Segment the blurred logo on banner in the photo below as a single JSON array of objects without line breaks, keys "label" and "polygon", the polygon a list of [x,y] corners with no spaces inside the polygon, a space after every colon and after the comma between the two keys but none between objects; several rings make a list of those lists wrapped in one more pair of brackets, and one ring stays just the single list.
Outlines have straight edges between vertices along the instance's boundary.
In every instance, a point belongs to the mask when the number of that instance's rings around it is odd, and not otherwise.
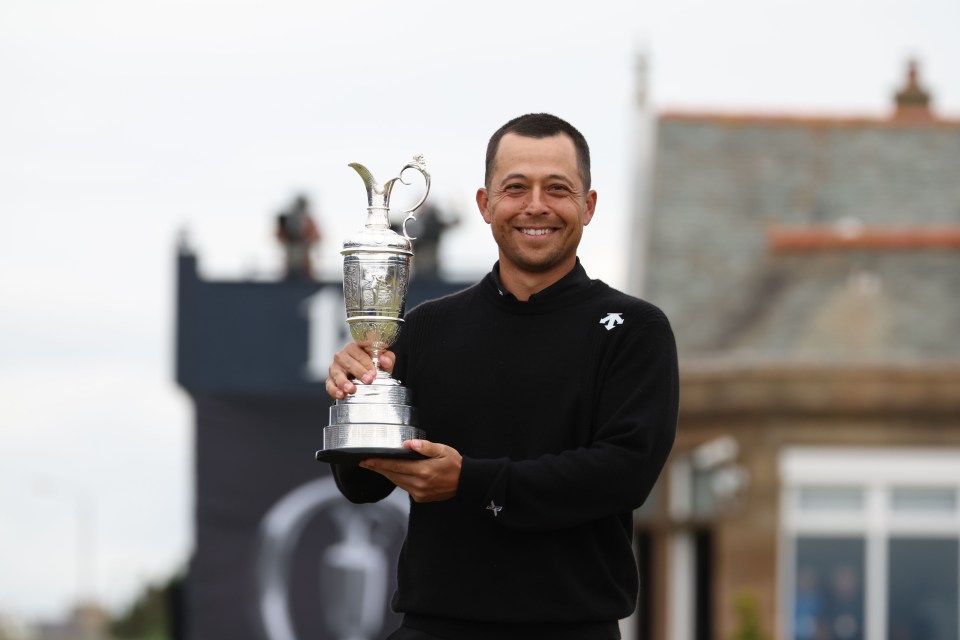
[{"label": "blurred logo on banner", "polygon": [[308,524],[320,518],[331,524],[332,541],[322,550],[317,570],[323,621],[326,633],[338,640],[370,640],[382,634],[385,621],[384,606],[390,595],[391,569],[386,551],[391,540],[402,539],[406,526],[409,503],[405,493],[395,492],[379,503],[359,506],[348,502],[340,495],[333,478],[328,476],[301,485],[284,496],[266,513],[259,527],[257,565],[258,610],[265,637],[269,640],[298,640],[290,609],[289,586],[291,582],[292,562],[298,542]]}]

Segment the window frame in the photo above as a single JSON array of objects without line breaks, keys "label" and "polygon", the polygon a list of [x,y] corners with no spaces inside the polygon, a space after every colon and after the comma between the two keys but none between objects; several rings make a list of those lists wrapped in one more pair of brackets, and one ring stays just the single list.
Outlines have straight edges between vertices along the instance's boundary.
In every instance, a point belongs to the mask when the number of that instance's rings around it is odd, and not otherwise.
[{"label": "window frame", "polygon": [[[788,640],[794,639],[793,618],[796,577],[796,543],[798,537],[855,537],[864,539],[864,637],[873,640],[886,640],[888,619],[888,542],[895,537],[947,538],[960,541],[960,449],[820,447],[797,446],[784,448],[779,457],[780,492],[780,513],[778,565],[778,605],[780,609],[778,637]],[[893,506],[893,491],[904,488],[951,488],[956,496],[953,513],[895,513]],[[828,489],[832,487],[857,487],[863,490],[863,508],[856,512],[826,511],[819,513],[801,509],[800,496],[804,488]],[[960,562],[956,570],[960,576]]]}]

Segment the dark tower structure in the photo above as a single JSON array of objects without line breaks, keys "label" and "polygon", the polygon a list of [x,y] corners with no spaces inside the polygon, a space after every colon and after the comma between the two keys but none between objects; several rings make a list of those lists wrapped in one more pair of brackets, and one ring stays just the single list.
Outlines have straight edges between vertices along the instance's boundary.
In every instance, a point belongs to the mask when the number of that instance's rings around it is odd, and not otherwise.
[{"label": "dark tower structure", "polygon": [[[407,496],[399,491],[378,505],[351,506],[338,495],[327,465],[314,461],[331,404],[322,386],[332,354],[348,340],[340,282],[318,282],[308,277],[283,279],[275,282],[205,281],[198,274],[198,257],[182,246],[177,260],[176,380],[189,394],[195,407],[195,544],[188,575],[184,605],[186,636],[191,640],[268,640],[382,638],[399,622],[388,606],[394,583],[395,560],[406,522]],[[461,289],[463,285],[416,278],[409,289],[408,306]]]}]

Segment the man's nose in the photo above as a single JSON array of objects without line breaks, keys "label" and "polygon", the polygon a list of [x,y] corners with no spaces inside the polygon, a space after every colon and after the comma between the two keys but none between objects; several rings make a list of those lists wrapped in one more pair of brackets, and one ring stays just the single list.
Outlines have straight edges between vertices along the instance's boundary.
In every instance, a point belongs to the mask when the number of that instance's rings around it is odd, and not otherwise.
[{"label": "man's nose", "polygon": [[546,211],[543,191],[538,185],[530,189],[529,194],[524,207],[524,212],[530,214],[539,214],[547,212]]}]

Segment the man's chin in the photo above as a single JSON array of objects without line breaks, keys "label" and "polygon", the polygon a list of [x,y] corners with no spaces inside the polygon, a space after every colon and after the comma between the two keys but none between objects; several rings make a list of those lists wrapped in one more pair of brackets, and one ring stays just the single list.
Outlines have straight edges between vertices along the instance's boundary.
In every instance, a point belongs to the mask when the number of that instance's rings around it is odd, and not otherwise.
[{"label": "man's chin", "polygon": [[518,270],[526,273],[537,274],[548,273],[562,267],[568,261],[568,257],[553,255],[540,257],[534,256],[524,256],[519,259],[509,261]]}]

